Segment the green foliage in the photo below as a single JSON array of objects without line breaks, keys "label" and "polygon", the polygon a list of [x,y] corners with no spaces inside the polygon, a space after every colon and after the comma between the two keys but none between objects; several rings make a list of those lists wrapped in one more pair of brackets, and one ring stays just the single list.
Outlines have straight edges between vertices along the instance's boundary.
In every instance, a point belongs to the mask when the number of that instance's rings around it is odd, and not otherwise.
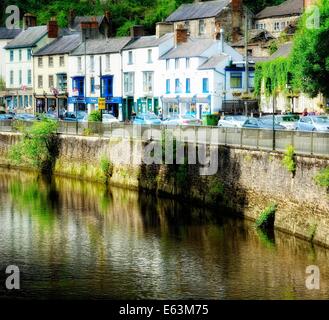
[{"label": "green foliage", "polygon": [[0,79],[0,91],[4,91],[6,89],[6,85],[5,81],[1,76]]},{"label": "green foliage", "polygon": [[294,174],[296,171],[296,170],[295,151],[293,146],[291,145],[289,145],[286,149],[282,163],[286,169],[290,172]]},{"label": "green foliage", "polygon": [[300,21],[298,30],[294,40],[294,45],[291,60],[294,67],[293,71],[294,73],[293,82],[294,86],[299,88],[311,97],[316,97],[320,91],[324,96],[329,96],[329,4],[328,0],[318,0],[318,7],[320,11],[320,27],[310,28],[310,23],[313,23],[312,18],[313,12],[306,12]]},{"label": "green foliage", "polygon": [[263,228],[273,228],[274,226],[275,215],[277,208],[277,204],[270,204],[266,209],[262,211],[259,217],[256,221],[256,227]]},{"label": "green foliage", "polygon": [[214,179],[210,184],[207,194],[207,195],[212,203],[216,203],[221,200],[223,199],[224,193],[224,186],[222,182],[216,179]]},{"label": "green foliage", "polygon": [[113,163],[109,160],[107,158],[103,157],[100,161],[100,167],[103,173],[104,178],[104,182],[107,183],[110,177],[112,176],[113,172],[113,167],[114,169]]},{"label": "green foliage", "polygon": [[95,110],[90,113],[88,117],[88,121],[95,122],[100,122],[102,121],[101,112],[100,110]]},{"label": "green foliage", "polygon": [[276,41],[272,41],[270,45],[269,50],[270,55],[274,54],[278,49],[278,43]]},{"label": "green foliage", "polygon": [[269,62],[263,62],[256,65],[255,76],[255,95],[260,96],[263,88],[266,96],[270,96],[277,91],[286,91],[286,84],[288,83],[289,73],[291,73],[291,65],[289,59],[280,57]]},{"label": "green foliage", "polygon": [[315,180],[318,185],[324,187],[329,188],[329,167],[326,168],[322,170],[316,175]]},{"label": "green foliage", "polygon": [[10,148],[9,153],[9,157],[14,165],[25,165],[40,170],[47,170],[51,169],[58,146],[57,138],[56,134],[58,123],[52,120],[44,118],[42,121],[34,122],[32,126],[26,127],[21,126],[20,130],[23,135],[22,140]]}]

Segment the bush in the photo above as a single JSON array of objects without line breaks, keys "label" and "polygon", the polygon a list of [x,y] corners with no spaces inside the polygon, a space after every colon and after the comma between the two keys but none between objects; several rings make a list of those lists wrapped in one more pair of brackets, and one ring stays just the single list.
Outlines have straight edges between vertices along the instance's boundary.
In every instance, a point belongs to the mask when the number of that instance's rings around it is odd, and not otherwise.
[{"label": "bush", "polygon": [[19,165],[26,165],[42,171],[51,169],[58,150],[58,143],[56,134],[58,125],[59,124],[55,121],[45,118],[38,122],[34,122],[32,126],[28,127],[20,126],[19,130],[23,135],[23,139],[9,149],[9,157],[14,164]]},{"label": "bush", "polygon": [[275,215],[277,208],[277,204],[270,204],[266,209],[262,211],[259,217],[256,221],[256,225],[257,227],[266,229],[268,228],[272,228],[274,227]]},{"label": "bush", "polygon": [[88,121],[95,122],[100,122],[102,121],[101,112],[102,111],[96,110],[94,111],[93,111],[89,114],[88,119]]},{"label": "bush", "polygon": [[329,167],[326,168],[320,171],[320,173],[315,177],[316,183],[320,186],[329,188]]},{"label": "bush", "polygon": [[283,164],[286,169],[293,174],[295,174],[296,170],[295,153],[294,147],[290,145],[286,149],[284,157],[282,161]]},{"label": "bush", "polygon": [[106,158],[102,158],[100,161],[100,166],[103,173],[104,178],[104,182],[107,183],[110,177],[112,176],[113,172],[113,163],[109,160]]}]

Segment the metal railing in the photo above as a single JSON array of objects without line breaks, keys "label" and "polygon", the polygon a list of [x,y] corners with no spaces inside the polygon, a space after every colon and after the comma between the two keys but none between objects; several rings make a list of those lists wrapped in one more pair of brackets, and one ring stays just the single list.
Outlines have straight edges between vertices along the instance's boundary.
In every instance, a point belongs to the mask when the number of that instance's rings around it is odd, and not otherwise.
[{"label": "metal railing", "polygon": [[[146,141],[151,139],[156,141],[162,139],[164,133],[172,136],[178,141],[201,144],[234,146],[236,147],[270,151],[272,150],[284,152],[288,145],[292,145],[294,147],[296,154],[313,155],[325,157],[329,157],[329,133],[321,132],[308,132],[281,130],[275,130],[275,144],[273,144],[273,131],[260,129],[232,128],[222,128],[206,126],[178,126],[136,125],[119,123],[107,124],[100,123],[66,122],[59,122],[58,133],[68,135],[98,136],[107,138],[111,137],[115,137],[127,139],[136,139]],[[18,132],[17,125],[11,121],[0,121],[0,132]],[[20,122],[20,125],[30,126],[33,122]]]}]

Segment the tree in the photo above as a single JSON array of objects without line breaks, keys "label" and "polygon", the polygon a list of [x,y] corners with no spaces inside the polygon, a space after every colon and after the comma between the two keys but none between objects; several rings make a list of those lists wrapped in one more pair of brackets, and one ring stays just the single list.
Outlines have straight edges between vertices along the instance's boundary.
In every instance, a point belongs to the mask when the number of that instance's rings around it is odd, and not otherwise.
[{"label": "tree", "polygon": [[[329,4],[328,0],[319,0],[315,10],[305,13],[300,21],[297,33],[295,37],[294,45],[291,60],[291,65],[294,66],[292,70],[293,74],[293,84],[295,88],[299,88],[310,96],[314,98],[320,93],[328,97],[329,95]],[[317,25],[317,18],[318,12],[320,15],[319,25]]]}]

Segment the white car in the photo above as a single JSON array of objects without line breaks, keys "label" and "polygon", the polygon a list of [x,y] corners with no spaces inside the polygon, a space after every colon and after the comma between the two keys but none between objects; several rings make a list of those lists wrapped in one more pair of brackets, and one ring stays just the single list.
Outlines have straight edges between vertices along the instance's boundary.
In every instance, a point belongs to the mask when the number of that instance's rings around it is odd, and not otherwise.
[{"label": "white car", "polygon": [[329,118],[326,116],[306,116],[301,118],[297,124],[296,130],[303,131],[312,131],[329,132]]},{"label": "white car", "polygon": [[218,127],[239,128],[241,128],[248,119],[248,117],[247,116],[239,115],[228,115],[230,116],[226,116],[218,122]]},{"label": "white car", "polygon": [[105,123],[119,123],[119,120],[111,114],[103,114],[102,117],[102,122]]}]

